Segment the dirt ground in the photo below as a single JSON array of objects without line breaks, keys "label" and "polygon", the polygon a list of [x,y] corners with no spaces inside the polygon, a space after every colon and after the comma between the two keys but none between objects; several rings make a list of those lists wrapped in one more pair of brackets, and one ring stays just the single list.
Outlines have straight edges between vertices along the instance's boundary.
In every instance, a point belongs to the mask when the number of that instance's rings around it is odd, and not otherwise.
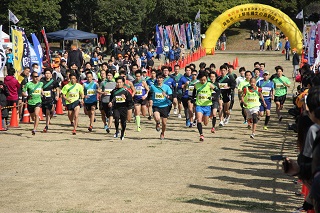
[{"label": "dirt ground", "polygon": [[[290,212],[303,202],[303,198],[297,196],[293,193],[300,191],[301,186],[293,184],[294,179],[283,174],[279,163],[270,161],[270,155],[281,154],[295,156],[295,134],[287,129],[287,124],[294,121],[286,112],[281,124],[277,122],[273,105],[269,131],[262,131],[263,119],[259,123],[256,139],[249,139],[250,132],[243,123],[238,100],[236,100],[229,124],[211,135],[209,126],[204,129],[205,141],[199,144],[199,136],[196,128],[186,128],[184,119],[178,119],[176,114],[169,117],[165,141],[160,141],[154,122],[142,117],[142,132],[137,133],[134,123],[129,123],[125,141],[113,138],[114,129],[109,135],[105,133],[99,116],[91,134],[87,131],[88,119],[81,111],[79,133],[73,137],[66,115],[59,115],[53,119],[48,134],[38,132],[35,136],[31,135],[32,124],[21,124],[21,128],[1,132],[0,147],[0,212],[62,212],[66,213],[103,212]],[[226,52],[202,58],[199,62],[214,63],[219,66],[224,62],[231,62],[238,56],[240,66],[244,66],[251,71],[255,61],[266,62],[266,69],[273,73],[275,65],[283,65],[286,76],[291,76],[292,65],[278,52],[265,52],[231,53]],[[286,110],[291,107],[291,102],[287,101]],[[44,121],[39,126],[40,131],[44,126]]]}]

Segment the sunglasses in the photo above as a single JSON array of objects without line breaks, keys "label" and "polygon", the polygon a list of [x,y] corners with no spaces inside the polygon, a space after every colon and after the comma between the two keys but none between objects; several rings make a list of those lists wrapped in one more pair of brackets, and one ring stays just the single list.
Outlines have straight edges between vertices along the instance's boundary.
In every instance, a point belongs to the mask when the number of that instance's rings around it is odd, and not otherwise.
[{"label": "sunglasses", "polygon": [[198,74],[193,74],[191,75],[196,76]]},{"label": "sunglasses", "polygon": [[34,78],[40,77],[38,76],[31,76]]}]

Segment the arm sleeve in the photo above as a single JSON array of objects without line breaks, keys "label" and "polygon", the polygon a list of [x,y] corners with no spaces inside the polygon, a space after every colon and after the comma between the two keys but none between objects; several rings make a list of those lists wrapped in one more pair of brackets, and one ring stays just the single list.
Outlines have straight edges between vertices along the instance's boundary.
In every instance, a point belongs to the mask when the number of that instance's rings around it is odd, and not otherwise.
[{"label": "arm sleeve", "polygon": [[229,81],[230,85],[230,89],[234,90],[236,85],[235,81],[234,80],[230,78]]}]

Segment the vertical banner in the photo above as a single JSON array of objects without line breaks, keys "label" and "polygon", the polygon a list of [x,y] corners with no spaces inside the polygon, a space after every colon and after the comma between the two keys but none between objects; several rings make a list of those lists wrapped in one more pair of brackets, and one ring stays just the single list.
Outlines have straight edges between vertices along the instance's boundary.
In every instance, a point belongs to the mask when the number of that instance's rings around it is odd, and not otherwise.
[{"label": "vertical banner", "polygon": [[190,49],[193,49],[194,47],[194,39],[192,27],[192,24],[191,23],[188,25],[191,37],[190,38],[190,44],[189,42],[190,46]]},{"label": "vertical banner", "polygon": [[157,46],[156,47],[156,52],[157,54],[161,54],[163,53],[162,42],[162,38],[160,32],[159,27],[160,26],[156,25],[156,34],[155,38]]},{"label": "vertical banner", "polygon": [[190,30],[189,25],[187,22],[185,26],[186,26],[186,34],[187,48],[190,49],[191,49],[191,45],[189,44],[191,44],[190,39],[191,41],[191,34]]},{"label": "vertical banner", "polygon": [[169,51],[171,48],[169,36],[167,31],[165,30],[167,29],[163,29],[164,39],[164,47],[165,51]]},{"label": "vertical banner", "polygon": [[174,30],[179,43],[180,46],[182,43],[181,37],[180,34],[179,24],[175,24],[174,26]]},{"label": "vertical banner", "polygon": [[45,53],[46,57],[46,61],[50,67],[51,65],[50,49],[49,44],[47,38],[44,27],[43,28],[41,31],[42,35],[43,36],[46,49],[46,55]]},{"label": "vertical banner", "polygon": [[173,44],[172,35],[171,30],[171,26],[165,26],[165,27],[169,41],[169,44],[170,50]]},{"label": "vertical banner", "polygon": [[30,66],[35,63],[39,64],[39,60],[34,48],[30,42],[28,41],[27,40],[30,54]]},{"label": "vertical banner", "polygon": [[315,54],[318,58],[320,54],[320,22],[318,22],[317,27],[317,31],[315,45],[316,46],[315,50]]},{"label": "vertical banner", "polygon": [[183,24],[181,25],[180,26],[180,32],[182,43],[185,47],[186,49],[187,45],[186,36],[186,32],[185,25]]},{"label": "vertical banner", "polygon": [[172,45],[175,45],[177,42],[177,38],[175,34],[174,27],[172,24],[170,27],[171,33],[172,37],[171,35],[172,39]]},{"label": "vertical banner", "polygon": [[308,62],[310,65],[314,64],[315,60],[314,49],[315,51],[315,46],[316,30],[316,25],[314,25],[311,27],[310,36],[309,44],[308,55]]},{"label": "vertical banner", "polygon": [[12,42],[13,60],[13,67],[16,71],[16,76],[18,76],[22,70],[22,64],[23,46],[23,41],[22,32],[16,28],[11,28],[12,38]]},{"label": "vertical banner", "polygon": [[37,56],[39,63],[38,62],[39,68],[38,74],[41,75],[42,71],[42,61],[43,55],[42,48],[40,44],[38,39],[34,33],[31,34],[31,35],[34,48],[34,50]]},{"label": "vertical banner", "polygon": [[4,77],[3,69],[4,69],[6,62],[6,54],[2,44],[2,25],[0,25],[0,77]]},{"label": "vertical banner", "polygon": [[23,41],[23,48],[22,65],[24,67],[29,67],[30,69],[31,65],[30,52],[29,42],[26,35],[24,31],[22,31]]}]

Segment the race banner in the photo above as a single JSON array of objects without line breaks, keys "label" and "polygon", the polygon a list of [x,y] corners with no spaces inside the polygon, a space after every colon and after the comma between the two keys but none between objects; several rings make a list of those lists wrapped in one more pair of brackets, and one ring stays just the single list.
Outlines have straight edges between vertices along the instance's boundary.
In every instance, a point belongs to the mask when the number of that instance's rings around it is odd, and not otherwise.
[{"label": "race banner", "polygon": [[192,26],[191,22],[188,26],[190,30],[191,36],[190,45],[190,49],[193,49],[194,47],[194,39],[192,27]]},{"label": "race banner", "polygon": [[30,52],[29,46],[29,42],[26,35],[24,31],[22,31],[23,41],[23,48],[22,65],[24,67],[29,67],[30,69],[31,65]]},{"label": "race banner", "polygon": [[3,69],[4,69],[6,62],[6,54],[4,49],[2,45],[2,25],[0,25],[0,77],[4,77]]},{"label": "race banner", "polygon": [[161,39],[162,45],[162,47],[164,47],[165,41],[164,35],[163,28],[162,26],[159,26],[159,30],[160,34],[162,41]]},{"label": "race banner", "polygon": [[16,71],[16,76],[17,76],[21,73],[22,69],[22,64],[23,46],[23,39],[22,32],[15,27],[13,28],[12,26],[11,30],[12,36],[12,43],[13,61],[13,67]]},{"label": "race banner", "polygon": [[46,61],[50,67],[51,65],[50,49],[49,44],[47,38],[44,27],[43,28],[41,31],[42,35],[43,36],[46,49],[46,55],[45,53],[46,57]]},{"label": "race banner", "polygon": [[166,29],[163,29],[164,41],[164,51],[167,52],[171,49],[170,41],[168,33]]},{"label": "race banner", "polygon": [[191,49],[190,41],[191,39],[191,34],[190,30],[189,25],[190,24],[186,23],[186,32],[187,46],[188,49]]},{"label": "race banner", "polygon": [[175,45],[177,42],[176,35],[175,34],[173,25],[171,26],[170,27],[171,34],[172,40],[172,45]]},{"label": "race banner", "polygon": [[169,45],[171,50],[172,44],[173,46],[172,34],[171,30],[171,26],[165,26],[165,27],[167,34],[167,35],[169,39],[169,43],[171,43]]},{"label": "race banner", "polygon": [[315,46],[316,30],[316,25],[314,25],[311,27],[310,36],[308,52],[308,62],[310,65],[314,64],[315,60],[315,53],[314,55]]},{"label": "race banner", "polygon": [[181,25],[180,26],[180,34],[182,43],[185,47],[186,48],[187,47],[186,36],[186,32],[185,25],[183,24]]},{"label": "race banner", "polygon": [[317,27],[317,31],[315,45],[316,49],[315,47],[315,55],[318,56],[320,55],[320,22],[318,22]]},{"label": "race banner", "polygon": [[156,33],[155,40],[157,45],[156,48],[156,52],[157,54],[161,54],[163,53],[162,42],[162,38],[160,32],[159,27],[160,26],[156,25]]},{"label": "race banner", "polygon": [[38,62],[39,68],[38,74],[41,75],[42,69],[42,61],[43,55],[42,48],[38,39],[34,33],[31,34],[31,35],[34,49],[35,53],[37,56],[39,63]]},{"label": "race banner", "polygon": [[27,41],[28,43],[30,55],[30,63],[31,65],[35,63],[38,64],[39,64],[39,60],[34,48],[32,44],[28,41]]}]

